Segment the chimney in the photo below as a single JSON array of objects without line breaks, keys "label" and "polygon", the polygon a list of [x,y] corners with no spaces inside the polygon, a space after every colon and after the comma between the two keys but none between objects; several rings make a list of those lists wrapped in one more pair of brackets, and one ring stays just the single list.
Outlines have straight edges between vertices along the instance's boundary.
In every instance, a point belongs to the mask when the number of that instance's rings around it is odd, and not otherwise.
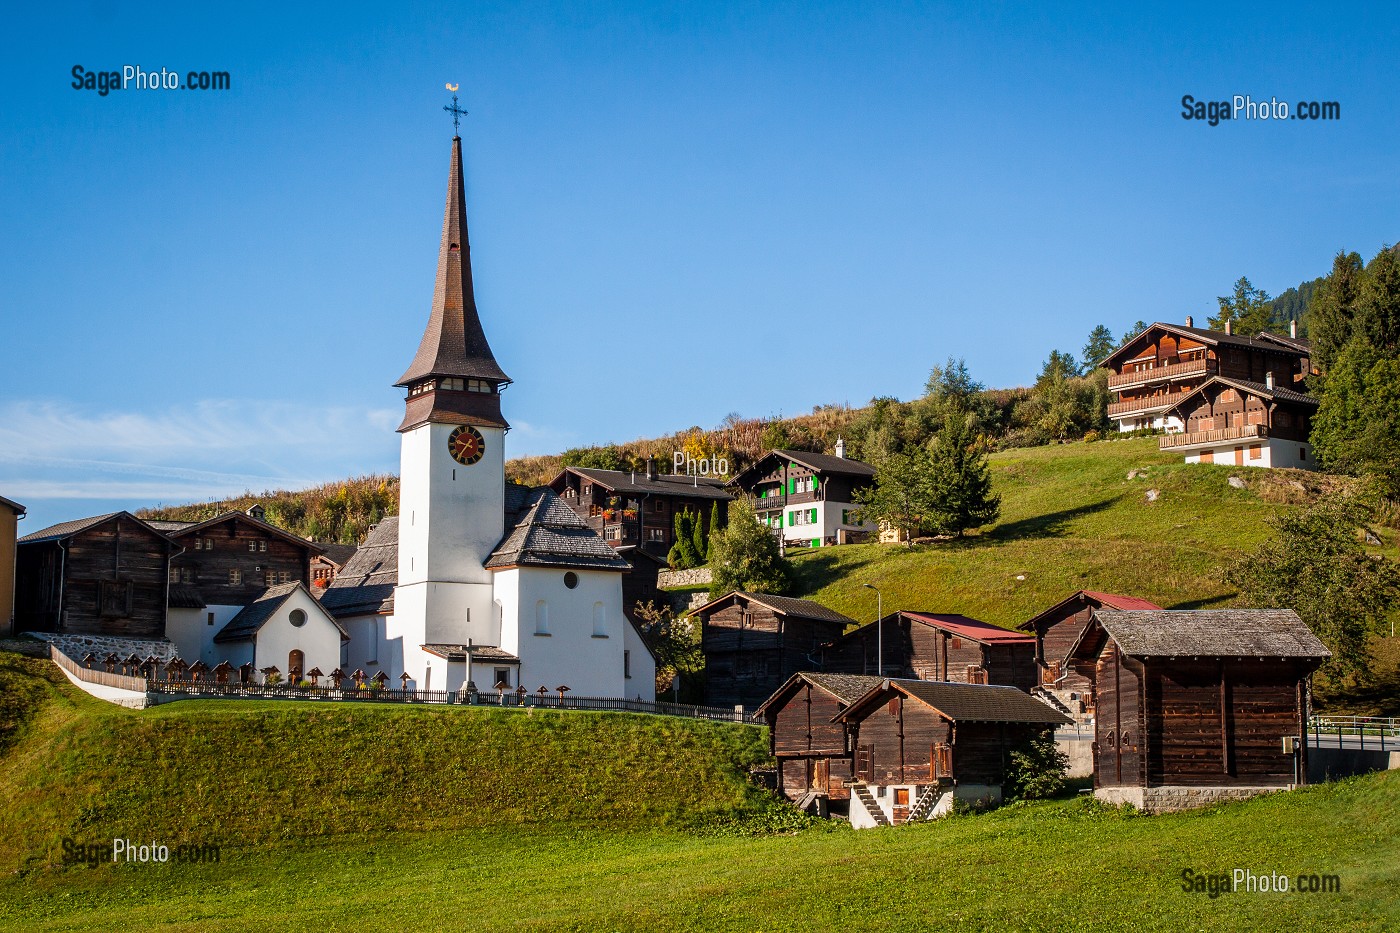
[{"label": "chimney", "polygon": [[248,508],[246,514],[257,521],[265,521],[265,508],[260,504],[255,504]]},{"label": "chimney", "polygon": [[1232,320],[1227,318],[1224,324],[1224,333],[1230,336],[1233,332],[1232,325]]},{"label": "chimney", "polygon": [[1268,390],[1273,390],[1275,387],[1274,373],[1270,371],[1266,373],[1265,383]]},{"label": "chimney", "polygon": [[835,456],[844,459],[845,457],[845,448],[844,439],[839,436],[835,446]]},{"label": "chimney", "polygon": [[1289,330],[1290,338],[1297,339],[1298,335],[1298,323],[1296,318],[1290,320]]},{"label": "chimney", "polygon": [[1194,326],[1193,316],[1187,314],[1185,321],[1185,326],[1189,328]]},{"label": "chimney", "polygon": [[648,456],[646,463],[646,475],[647,479],[653,481],[657,479],[657,469],[654,456]]}]

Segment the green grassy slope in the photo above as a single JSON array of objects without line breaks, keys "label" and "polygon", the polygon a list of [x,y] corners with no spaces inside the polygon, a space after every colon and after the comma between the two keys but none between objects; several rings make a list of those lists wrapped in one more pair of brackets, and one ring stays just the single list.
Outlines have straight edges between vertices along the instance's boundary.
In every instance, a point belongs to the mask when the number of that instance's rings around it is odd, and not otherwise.
[{"label": "green grassy slope", "polygon": [[[314,929],[705,931],[956,930],[971,931],[1380,931],[1397,929],[1400,913],[1400,775],[1394,772],[1193,813],[1134,818],[1081,799],[1045,803],[894,829],[814,831],[764,838],[706,838],[652,829],[626,833],[533,826],[519,831],[363,835],[351,842],[224,850],[217,865],[113,866],[83,867],[0,881],[0,928],[32,930],[107,929],[117,916],[130,928],[202,931],[250,929],[272,924]],[[1216,899],[1180,890],[1181,871],[1228,872],[1237,867],[1263,872],[1338,874],[1342,891],[1330,894],[1230,894]]]},{"label": "green grassy slope", "polygon": [[305,838],[546,823],[657,826],[760,811],[770,798],[746,781],[747,766],[767,759],[766,743],[760,729],[662,717],[367,705],[309,706],[279,702],[185,701],[138,712],[95,701],[63,682],[51,663],[0,651],[0,696],[30,698],[15,705],[13,746],[0,757],[0,826],[0,872],[37,868],[57,860],[60,838],[159,838],[173,844],[204,841],[258,845]]},{"label": "green grassy slope", "polygon": [[[1304,496],[1290,482],[1318,483],[1321,478],[1293,472],[1184,464],[1180,455],[1159,452],[1154,438],[1010,450],[991,456],[995,487],[1003,499],[999,524],[966,539],[913,547],[873,544],[797,552],[798,592],[865,622],[876,617],[876,595],[862,584],[880,586],[885,610],[910,609],[965,614],[1010,628],[1081,588],[1141,596],[1168,608],[1207,608],[1234,605],[1237,594],[1216,577],[1219,566],[1258,545],[1269,531],[1265,519],[1286,506],[1270,500]],[[1378,528],[1392,557],[1396,552],[1395,531]],[[1244,478],[1249,488],[1232,488],[1229,477]],[[1132,470],[1145,470],[1147,475],[1127,480]],[[1156,501],[1147,501],[1148,490],[1158,490]]]}]

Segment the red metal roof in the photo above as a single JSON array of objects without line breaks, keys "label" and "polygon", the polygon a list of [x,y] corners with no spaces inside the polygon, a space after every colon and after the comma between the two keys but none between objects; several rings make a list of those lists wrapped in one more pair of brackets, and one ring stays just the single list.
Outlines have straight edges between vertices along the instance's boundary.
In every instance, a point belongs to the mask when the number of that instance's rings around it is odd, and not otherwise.
[{"label": "red metal roof", "polygon": [[1083,590],[1083,594],[1100,603],[1105,607],[1121,610],[1159,610],[1163,608],[1145,599],[1102,592]]},{"label": "red metal roof", "polygon": [[988,643],[1034,643],[1034,636],[1013,631],[962,615],[952,614],[938,614],[904,611],[902,615],[971,639]]}]

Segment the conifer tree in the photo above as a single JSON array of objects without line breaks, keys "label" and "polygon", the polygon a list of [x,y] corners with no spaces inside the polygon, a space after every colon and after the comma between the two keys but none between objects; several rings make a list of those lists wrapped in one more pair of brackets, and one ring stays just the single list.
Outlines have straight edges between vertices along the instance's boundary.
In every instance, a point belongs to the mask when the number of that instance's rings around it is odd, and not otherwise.
[{"label": "conifer tree", "polygon": [[994,522],[999,515],[1000,497],[992,492],[992,481],[987,456],[980,439],[971,431],[967,417],[949,417],[938,437],[929,457],[931,472],[929,480],[934,502],[934,520],[941,531],[962,538],[965,532]]}]

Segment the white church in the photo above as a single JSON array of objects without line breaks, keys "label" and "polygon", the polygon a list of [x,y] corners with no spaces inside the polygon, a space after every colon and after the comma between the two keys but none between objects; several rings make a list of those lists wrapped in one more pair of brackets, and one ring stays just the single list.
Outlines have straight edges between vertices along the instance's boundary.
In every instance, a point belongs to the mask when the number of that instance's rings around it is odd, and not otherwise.
[{"label": "white church", "polygon": [[416,355],[396,385],[407,391],[401,436],[400,514],[379,524],[338,575],[321,601],[348,635],[342,667],[407,673],[410,689],[459,691],[471,685],[482,691],[567,687],[576,696],[654,700],[655,660],[624,611],[621,578],[630,565],[547,487],[530,488],[506,482],[504,443],[509,426],[501,411],[501,392],[511,381],[495,360],[482,327],[474,298],[460,137],[452,141],[445,212],[431,312]]}]

